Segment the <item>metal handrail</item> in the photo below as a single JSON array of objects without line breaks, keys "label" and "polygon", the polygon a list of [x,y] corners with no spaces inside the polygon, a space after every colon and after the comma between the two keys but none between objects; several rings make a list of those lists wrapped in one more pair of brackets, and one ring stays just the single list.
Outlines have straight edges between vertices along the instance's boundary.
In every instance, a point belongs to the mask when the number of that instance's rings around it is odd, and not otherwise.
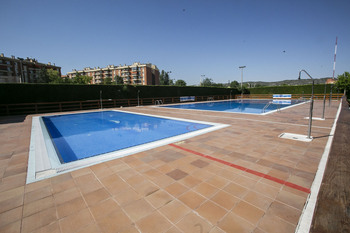
[{"label": "metal handrail", "polygon": [[271,105],[272,101],[269,101],[264,107],[262,110],[262,113],[265,113],[266,109]]},{"label": "metal handrail", "polygon": [[155,105],[163,105],[163,101],[161,100],[155,100]]}]

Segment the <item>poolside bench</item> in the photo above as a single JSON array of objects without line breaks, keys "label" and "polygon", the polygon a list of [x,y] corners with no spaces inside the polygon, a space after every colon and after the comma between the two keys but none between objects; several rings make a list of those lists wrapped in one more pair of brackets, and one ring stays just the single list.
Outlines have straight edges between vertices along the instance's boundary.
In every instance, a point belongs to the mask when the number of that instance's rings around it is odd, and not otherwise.
[{"label": "poolside bench", "polygon": [[180,102],[195,101],[195,96],[181,96],[180,98]]}]

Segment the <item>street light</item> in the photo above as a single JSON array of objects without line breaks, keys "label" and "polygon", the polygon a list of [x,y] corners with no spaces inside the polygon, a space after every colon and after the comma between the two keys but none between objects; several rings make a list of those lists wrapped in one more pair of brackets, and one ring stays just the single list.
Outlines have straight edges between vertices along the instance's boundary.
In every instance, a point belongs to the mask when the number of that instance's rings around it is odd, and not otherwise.
[{"label": "street light", "polygon": [[243,99],[243,69],[247,67],[245,66],[240,66],[239,69],[241,69],[241,99]]},{"label": "street light", "polygon": [[203,80],[205,77],[205,75],[201,75],[200,86],[202,85]]},{"label": "street light", "polygon": [[310,139],[311,139],[311,131],[312,123],[313,107],[313,102],[314,86],[314,81],[312,77],[304,70],[300,70],[299,73],[299,79],[298,77],[299,81],[301,77],[301,72],[303,72],[307,74],[312,81],[312,90],[310,106],[309,119],[308,134],[307,138]]}]

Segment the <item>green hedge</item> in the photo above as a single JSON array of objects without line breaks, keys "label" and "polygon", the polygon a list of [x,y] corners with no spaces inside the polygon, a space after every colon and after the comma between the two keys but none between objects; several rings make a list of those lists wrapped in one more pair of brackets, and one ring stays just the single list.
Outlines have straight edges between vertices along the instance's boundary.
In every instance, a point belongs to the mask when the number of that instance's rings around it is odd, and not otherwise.
[{"label": "green hedge", "polygon": [[[303,94],[301,93],[307,94],[311,94],[312,89],[312,85],[301,85],[299,86],[274,86],[264,87],[250,88],[249,90],[251,95],[252,94]],[[324,92],[324,84],[315,84],[314,87],[314,94],[323,94]],[[326,93],[330,93],[331,85],[327,83],[326,88]],[[333,85],[332,93],[336,93],[337,91]]]},{"label": "green hedge", "polygon": [[237,89],[206,87],[190,87],[168,86],[143,86],[121,85],[79,85],[47,84],[0,84],[0,103],[4,104],[21,103],[57,102],[68,101],[72,101],[95,100],[100,98],[100,91],[102,91],[102,99],[128,99],[137,98],[137,92],[140,91],[140,98],[165,97],[190,96],[226,95],[230,95],[230,90],[232,95],[239,94]]}]

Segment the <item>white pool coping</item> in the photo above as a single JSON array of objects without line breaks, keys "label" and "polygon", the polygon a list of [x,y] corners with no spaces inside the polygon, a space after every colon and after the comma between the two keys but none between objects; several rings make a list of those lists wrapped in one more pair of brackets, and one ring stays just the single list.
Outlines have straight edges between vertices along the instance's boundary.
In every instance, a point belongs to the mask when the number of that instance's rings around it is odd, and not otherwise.
[{"label": "white pool coping", "polygon": [[[160,118],[181,121],[203,124],[212,125],[212,127],[207,128],[183,134],[136,146],[87,158],[64,164],[60,163],[58,156],[53,144],[42,120],[42,116],[34,117],[32,119],[32,126],[29,154],[27,178],[26,184],[52,177],[79,169],[115,159],[123,157],[162,146],[180,141],[217,130],[227,127],[230,125],[217,123],[193,120],[179,118],[160,116],[149,114],[138,113],[126,111],[114,110],[106,110],[109,111],[114,111],[134,114]],[[58,115],[67,115],[65,114],[55,114]]]}]

